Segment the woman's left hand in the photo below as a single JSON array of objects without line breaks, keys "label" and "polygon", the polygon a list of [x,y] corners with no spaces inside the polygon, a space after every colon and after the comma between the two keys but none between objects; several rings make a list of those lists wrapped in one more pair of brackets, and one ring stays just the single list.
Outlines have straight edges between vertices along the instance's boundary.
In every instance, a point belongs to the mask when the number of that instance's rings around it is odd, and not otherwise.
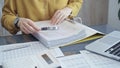
[{"label": "woman's left hand", "polygon": [[66,7],[66,8],[59,10],[57,10],[51,20],[51,24],[55,25],[60,23],[63,22],[64,18],[65,19],[71,14],[72,10],[71,8]]}]

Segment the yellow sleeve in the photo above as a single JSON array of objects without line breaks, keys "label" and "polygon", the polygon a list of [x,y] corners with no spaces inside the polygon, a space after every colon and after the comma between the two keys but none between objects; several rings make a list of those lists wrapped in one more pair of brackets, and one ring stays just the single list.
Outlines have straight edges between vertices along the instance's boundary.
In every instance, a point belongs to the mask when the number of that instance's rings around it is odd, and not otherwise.
[{"label": "yellow sleeve", "polygon": [[81,8],[83,1],[84,0],[69,0],[68,6],[66,6],[72,9],[72,13],[71,13],[70,17],[72,17],[76,16]]},{"label": "yellow sleeve", "polygon": [[8,30],[11,34],[16,34],[18,31],[19,30],[15,27],[14,22],[15,18],[16,20],[16,13],[17,15],[16,10],[16,5],[15,4],[16,0],[4,0],[4,6],[2,12],[2,19],[1,17],[2,26]]}]

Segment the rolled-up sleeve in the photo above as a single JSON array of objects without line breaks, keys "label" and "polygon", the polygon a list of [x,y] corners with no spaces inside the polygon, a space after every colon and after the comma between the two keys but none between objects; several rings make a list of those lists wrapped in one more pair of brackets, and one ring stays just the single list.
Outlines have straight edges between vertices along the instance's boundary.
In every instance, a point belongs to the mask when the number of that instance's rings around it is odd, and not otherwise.
[{"label": "rolled-up sleeve", "polygon": [[16,18],[17,11],[16,13],[16,8],[15,1],[17,0],[4,0],[4,6],[2,10],[2,16],[1,20],[2,26],[8,30],[11,34],[16,34],[18,31],[19,30],[15,27],[14,22],[14,21],[17,17]]},{"label": "rolled-up sleeve", "polygon": [[69,0],[68,6],[66,6],[72,9],[72,12],[70,16],[72,17],[76,16],[81,8],[83,1],[84,0]]}]

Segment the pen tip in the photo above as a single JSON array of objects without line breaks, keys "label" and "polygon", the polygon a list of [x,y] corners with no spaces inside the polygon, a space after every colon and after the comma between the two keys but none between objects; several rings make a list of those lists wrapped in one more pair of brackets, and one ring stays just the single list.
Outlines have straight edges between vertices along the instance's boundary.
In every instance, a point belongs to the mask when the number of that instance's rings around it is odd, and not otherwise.
[{"label": "pen tip", "polygon": [[63,68],[60,66],[56,67],[59,68]]},{"label": "pen tip", "polygon": [[37,66],[34,67],[37,68]]}]

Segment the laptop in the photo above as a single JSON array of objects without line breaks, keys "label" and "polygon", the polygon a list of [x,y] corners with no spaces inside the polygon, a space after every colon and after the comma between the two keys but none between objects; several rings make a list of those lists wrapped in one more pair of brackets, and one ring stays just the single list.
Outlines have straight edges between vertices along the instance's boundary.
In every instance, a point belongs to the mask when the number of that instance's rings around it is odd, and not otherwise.
[{"label": "laptop", "polygon": [[116,60],[120,60],[120,31],[114,31],[108,34],[102,38],[97,40],[96,41],[91,43],[85,47],[86,49],[92,52],[105,56],[109,57]]}]

